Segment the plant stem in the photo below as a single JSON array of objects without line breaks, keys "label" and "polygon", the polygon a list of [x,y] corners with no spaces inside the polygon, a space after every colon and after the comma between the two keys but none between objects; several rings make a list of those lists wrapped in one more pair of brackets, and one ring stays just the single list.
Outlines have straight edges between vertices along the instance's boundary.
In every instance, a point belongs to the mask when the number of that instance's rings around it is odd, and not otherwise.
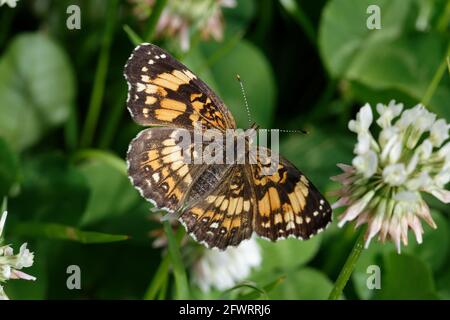
[{"label": "plant stem", "polygon": [[[162,260],[144,296],[144,300],[152,300],[160,297],[163,295],[162,291],[165,291],[167,287],[169,270],[171,259],[170,255],[167,253]],[[180,227],[177,231],[175,235],[176,243],[178,247],[185,234],[184,228]]]},{"label": "plant stem", "polygon": [[152,41],[155,30],[160,16],[167,2],[167,0],[158,0],[153,8],[151,15],[149,18],[146,31],[145,33],[144,40],[150,42]]},{"label": "plant stem", "polygon": [[440,32],[445,33],[446,28],[447,30],[449,19],[450,21],[450,1],[448,2],[447,2],[446,6],[443,12],[438,21],[436,29]]},{"label": "plant stem", "polygon": [[106,122],[104,128],[100,134],[99,143],[99,147],[102,149],[107,149],[111,144],[114,138],[115,134],[120,122],[122,116],[126,109],[124,106],[125,101],[127,97],[127,90],[125,84],[123,89],[122,87],[119,95],[119,99],[114,103],[110,111]]},{"label": "plant stem", "polygon": [[77,115],[76,110],[74,104],[71,104],[70,109],[70,114],[68,119],[64,127],[64,135],[66,148],[72,151],[76,149],[78,137],[78,126]]},{"label": "plant stem", "polygon": [[145,294],[144,297],[145,300],[154,300],[158,293],[165,285],[164,285],[168,280],[168,274],[170,263],[170,258],[168,254],[166,254],[166,255],[162,260],[150,284],[150,285]]},{"label": "plant stem", "polygon": [[83,147],[91,146],[102,104],[104,93],[106,78],[108,69],[110,48],[112,41],[115,26],[118,4],[118,0],[111,0],[109,3],[105,31],[103,37],[100,54],[95,75],[95,79],[93,89],[90,100],[88,112],[81,139],[80,145]]},{"label": "plant stem", "polygon": [[329,296],[328,300],[338,300],[341,296],[344,289],[353,271],[357,261],[364,247],[364,235],[367,227],[363,227],[354,245],[352,250],[339,274],[339,275]]},{"label": "plant stem", "polygon": [[123,25],[123,29],[129,38],[129,40],[134,44],[132,45],[137,46],[144,41],[142,39],[130,26],[126,25]]},{"label": "plant stem", "polygon": [[313,46],[317,48],[316,38],[317,39],[313,24],[297,2],[294,0],[280,0],[280,3],[285,10],[291,15],[300,26],[303,30],[308,39]]},{"label": "plant stem", "polygon": [[168,240],[168,253],[173,269],[174,276],[175,280],[176,294],[176,299],[189,299],[189,290],[187,277],[181,255],[178,244],[175,237],[173,233],[172,227],[169,221],[164,221],[163,224],[164,230]]},{"label": "plant stem", "polygon": [[447,63],[447,60],[450,53],[450,44],[449,44],[444,58],[436,71],[433,77],[431,82],[427,88],[427,89],[421,102],[425,105],[427,106],[428,105],[438,86],[445,72]]}]

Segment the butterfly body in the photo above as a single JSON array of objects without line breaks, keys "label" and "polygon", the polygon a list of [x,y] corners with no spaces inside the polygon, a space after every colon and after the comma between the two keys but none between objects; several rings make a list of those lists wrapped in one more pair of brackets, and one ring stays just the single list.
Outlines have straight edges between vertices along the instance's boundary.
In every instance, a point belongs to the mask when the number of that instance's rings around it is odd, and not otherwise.
[{"label": "butterfly body", "polygon": [[[133,119],[139,124],[154,127],[143,130],[131,143],[127,154],[128,172],[132,184],[140,191],[141,195],[159,208],[178,213],[179,220],[194,239],[208,247],[223,249],[234,246],[251,237],[253,233],[273,241],[290,237],[306,239],[324,229],[331,220],[331,209],[327,201],[304,175],[293,165],[279,156],[277,163],[273,161],[275,153],[263,146],[255,146],[255,152],[249,152],[255,141],[248,133],[237,130],[232,114],[216,94],[190,70],[161,48],[151,44],[144,44],[136,47],[125,68],[125,74],[129,87],[127,106]],[[216,136],[218,132],[224,139],[211,154],[221,161],[198,160],[201,153],[211,148],[212,143],[208,135]],[[226,138],[232,141],[233,161],[228,161]],[[179,144],[181,136],[189,142],[182,149]],[[245,153],[239,150],[239,140],[243,141]],[[185,154],[190,154],[190,161],[186,161]],[[196,140],[199,131],[203,139]],[[274,169],[267,175],[267,168]],[[218,155],[217,150],[224,152]]]}]

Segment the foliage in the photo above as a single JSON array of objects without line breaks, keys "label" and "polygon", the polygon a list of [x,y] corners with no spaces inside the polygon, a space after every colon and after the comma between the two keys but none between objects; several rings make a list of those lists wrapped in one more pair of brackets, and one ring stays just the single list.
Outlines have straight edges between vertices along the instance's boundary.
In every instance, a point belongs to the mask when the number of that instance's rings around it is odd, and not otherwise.
[{"label": "foliage", "polygon": [[[356,233],[350,228],[338,229],[334,224],[322,234],[309,241],[287,240],[274,244],[260,240],[264,263],[245,282],[228,291],[203,293],[189,281],[189,258],[180,254],[179,247],[183,234],[169,232],[169,252],[153,247],[149,231],[161,228],[161,224],[150,219],[149,205],[132,187],[127,178],[124,159],[128,144],[139,130],[125,110],[126,86],[122,73],[126,59],[141,36],[171,51],[217,91],[233,113],[240,127],[248,127],[246,110],[236,74],[243,79],[253,120],[264,128],[307,129],[308,135],[281,134],[281,153],[300,168],[324,193],[338,187],[328,178],[337,173],[336,162],[348,163],[352,159],[353,136],[347,129],[347,122],[364,102],[388,102],[392,98],[410,105],[429,98],[428,107],[440,117],[450,120],[450,79],[447,72],[436,78],[436,71],[444,65],[449,46],[449,4],[444,0],[375,0],[269,1],[239,0],[237,8],[224,9],[225,32],[223,41],[202,41],[197,30],[192,30],[190,51],[183,53],[171,39],[152,38],[158,11],[147,22],[136,18],[130,1],[19,1],[17,9],[0,7],[0,199],[8,195],[9,215],[5,238],[14,243],[28,241],[35,251],[35,264],[28,271],[38,278],[35,283],[7,283],[8,296],[13,299],[90,298],[140,299],[151,298],[326,299],[355,239]],[[423,245],[410,244],[403,255],[397,255],[393,246],[374,243],[363,252],[344,294],[349,299],[450,299],[450,206],[433,205],[437,230],[426,229]],[[83,269],[82,290],[68,290],[66,286],[66,267],[74,263]],[[69,4],[78,4],[82,12],[81,30],[66,30],[66,9]],[[382,269],[381,290],[368,290],[366,284],[368,266],[376,264]],[[381,30],[367,30],[367,7],[372,4],[381,7]]]}]

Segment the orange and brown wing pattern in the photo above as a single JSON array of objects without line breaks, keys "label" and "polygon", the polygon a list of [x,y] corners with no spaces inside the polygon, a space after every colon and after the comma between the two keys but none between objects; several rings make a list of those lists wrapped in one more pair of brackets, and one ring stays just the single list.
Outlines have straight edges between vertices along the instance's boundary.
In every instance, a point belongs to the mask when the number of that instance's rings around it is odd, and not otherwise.
[{"label": "orange and brown wing pattern", "polygon": [[188,164],[184,157],[184,151],[192,151],[193,145],[183,149],[179,143],[179,137],[182,130],[184,135],[188,130],[183,129],[161,128],[150,128],[140,132],[136,138],[131,142],[127,154],[128,174],[132,183],[140,192],[142,196],[158,207],[171,211],[175,211],[180,207],[185,196],[192,185],[195,179],[206,166]]},{"label": "orange and brown wing pattern", "polygon": [[129,86],[128,93],[127,106],[134,120],[139,124],[147,126],[153,125],[192,129],[195,122],[200,122],[204,128],[216,128],[223,131],[228,128],[235,128],[235,122],[231,114],[217,95],[201,80],[185,66],[161,48],[151,44],[142,44],[136,48],[126,64],[124,74]]},{"label": "orange and brown wing pattern", "polygon": [[233,165],[225,174],[221,182],[206,195],[187,207],[180,216],[180,220],[184,225],[190,235],[199,242],[210,248],[215,248],[224,249],[229,246],[236,246],[244,240],[250,238],[253,230],[252,225],[254,207],[250,184],[245,173],[246,169],[244,165]]},{"label": "orange and brown wing pattern", "polygon": [[297,168],[286,160],[280,157],[277,170],[271,175],[264,175],[264,168],[268,168],[271,164],[270,157],[270,150],[260,147],[257,158],[257,164],[252,165],[252,184],[256,202],[255,204],[254,229],[257,234],[272,241],[292,237],[303,239],[308,239],[313,235],[323,230],[331,221],[331,217],[332,211],[330,205],[314,186]]}]

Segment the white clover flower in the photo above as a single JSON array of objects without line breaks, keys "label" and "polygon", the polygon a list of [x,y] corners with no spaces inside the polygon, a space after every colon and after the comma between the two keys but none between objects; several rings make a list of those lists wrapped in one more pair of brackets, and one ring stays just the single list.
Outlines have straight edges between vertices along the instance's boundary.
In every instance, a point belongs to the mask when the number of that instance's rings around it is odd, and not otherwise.
[{"label": "white clover flower", "polygon": [[[186,0],[182,1],[176,0],[169,0],[163,10],[156,26],[156,36],[162,37],[177,38],[179,39],[181,49],[186,52],[190,46],[190,33],[193,28],[198,29],[203,39],[208,39],[211,37],[218,42],[223,39],[224,21],[222,12],[222,8],[230,8],[236,6],[236,0]],[[136,4],[135,13],[143,18],[148,18],[149,14],[156,2],[153,0],[130,0]]]},{"label": "white clover flower", "polygon": [[372,238],[378,234],[379,240],[383,242],[387,239],[393,240],[399,253],[402,241],[407,246],[409,227],[413,230],[418,243],[422,242],[423,230],[420,219],[428,223],[431,227],[436,228],[428,207],[421,196],[421,192],[430,193],[444,203],[450,203],[450,191],[444,188],[450,181],[450,142],[445,143],[449,138],[450,125],[443,119],[436,119],[436,115],[430,112],[421,104],[403,111],[403,105],[392,101],[387,105],[378,104],[376,108],[380,116],[375,122],[381,129],[376,141],[369,130],[373,120],[372,110],[368,104],[362,107],[355,120],[349,121],[349,129],[357,134],[358,142],[355,148],[355,157],[352,162],[352,166],[337,165],[345,172],[333,178],[344,186],[335,193],[341,198],[332,206],[335,208],[343,206],[347,207],[340,218],[339,227],[347,222],[356,220],[356,227],[368,223],[365,246],[368,247]]},{"label": "white clover flower", "polygon": [[11,8],[15,8],[17,4],[17,2],[20,0],[0,0],[0,7],[4,5],[5,4],[6,4]]},{"label": "white clover flower", "polygon": [[4,291],[2,286],[0,284],[0,300],[9,300],[8,296],[6,295]]},{"label": "white clover flower", "polygon": [[244,241],[237,247],[230,247],[224,251],[205,249],[203,255],[193,264],[192,271],[193,282],[198,285],[202,291],[207,292],[213,287],[220,290],[230,289],[236,284],[249,276],[252,268],[260,266],[262,259],[259,244],[252,238]]},{"label": "white clover flower", "polygon": [[[5,210],[0,218],[0,283],[5,282],[8,280],[13,279],[36,280],[36,278],[21,271],[21,269],[32,266],[34,259],[34,253],[29,251],[26,243],[22,244],[18,254],[14,255],[13,248],[9,245],[2,245],[3,241],[2,234],[5,225],[7,214]],[[0,284],[0,300],[8,300],[7,296],[4,292],[2,287]]]}]

